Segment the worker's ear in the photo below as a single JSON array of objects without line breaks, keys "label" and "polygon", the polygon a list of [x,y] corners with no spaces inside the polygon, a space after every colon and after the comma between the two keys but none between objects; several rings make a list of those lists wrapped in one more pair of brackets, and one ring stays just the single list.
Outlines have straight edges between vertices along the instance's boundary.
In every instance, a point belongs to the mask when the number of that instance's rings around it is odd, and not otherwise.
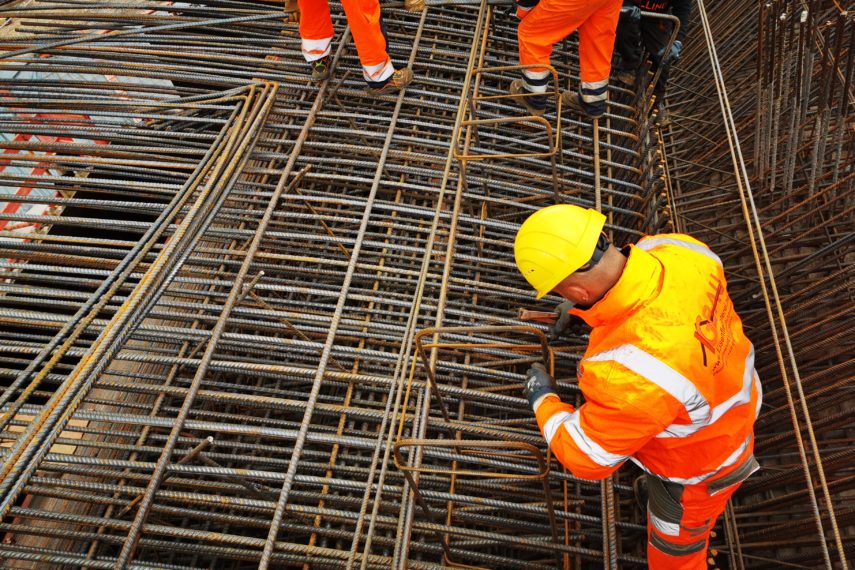
[{"label": "worker's ear", "polygon": [[553,290],[566,299],[578,305],[583,305],[587,306],[592,298],[591,292],[584,286],[574,282],[570,279],[567,279],[561,283]]},{"label": "worker's ear", "polygon": [[572,300],[579,305],[588,306],[592,298],[591,292],[586,287],[579,285],[569,285],[567,288],[568,293],[572,294],[573,296]]}]

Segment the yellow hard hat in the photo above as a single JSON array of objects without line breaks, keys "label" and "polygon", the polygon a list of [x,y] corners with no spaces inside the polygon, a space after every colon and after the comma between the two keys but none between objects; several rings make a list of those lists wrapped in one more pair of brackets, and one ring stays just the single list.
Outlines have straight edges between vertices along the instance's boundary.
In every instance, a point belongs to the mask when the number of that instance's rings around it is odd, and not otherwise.
[{"label": "yellow hard hat", "polygon": [[543,208],[527,218],[520,228],[515,238],[514,249],[515,260],[518,268],[525,278],[536,290],[538,299],[542,298],[569,275],[584,265],[591,259],[606,219],[604,215],[594,210],[566,204],[560,204]]}]

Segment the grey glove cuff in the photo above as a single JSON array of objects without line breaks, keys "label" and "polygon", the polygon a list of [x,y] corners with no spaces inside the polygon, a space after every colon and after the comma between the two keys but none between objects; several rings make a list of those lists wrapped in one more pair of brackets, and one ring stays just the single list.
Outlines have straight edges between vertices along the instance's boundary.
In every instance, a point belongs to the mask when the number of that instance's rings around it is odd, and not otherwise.
[{"label": "grey glove cuff", "polygon": [[553,378],[542,363],[534,363],[528,370],[526,374],[526,383],[522,392],[533,409],[536,401],[545,395],[552,394],[557,394],[557,386]]},{"label": "grey glove cuff", "polygon": [[630,6],[623,6],[620,11],[620,15],[623,17],[628,18],[632,21],[636,22],[640,22],[642,16],[640,8],[635,5]]},{"label": "grey glove cuff", "polygon": [[537,389],[533,391],[526,391],[528,401],[531,408],[534,410],[535,403],[542,397],[549,395],[554,395],[558,396],[557,392],[550,386],[542,386]]}]

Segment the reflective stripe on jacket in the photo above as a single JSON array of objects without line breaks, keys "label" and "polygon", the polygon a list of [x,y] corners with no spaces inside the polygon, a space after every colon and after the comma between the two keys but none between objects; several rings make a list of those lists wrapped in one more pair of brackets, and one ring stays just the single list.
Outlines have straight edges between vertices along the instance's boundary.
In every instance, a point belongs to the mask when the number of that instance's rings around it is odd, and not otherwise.
[{"label": "reflective stripe on jacket", "polygon": [[542,402],[536,413],[538,424],[558,459],[579,478],[604,479],[629,458],[654,475],[679,483],[694,484],[737,468],[751,455],[753,426],[763,395],[754,367],[754,348],[745,336],[726,288],[726,282],[720,259],[701,242],[683,234],[665,234],[645,238],[630,248],[624,272],[614,287],[591,308],[570,310],[593,327],[587,351],[579,366],[579,385],[587,402],[576,411],[553,395]]}]

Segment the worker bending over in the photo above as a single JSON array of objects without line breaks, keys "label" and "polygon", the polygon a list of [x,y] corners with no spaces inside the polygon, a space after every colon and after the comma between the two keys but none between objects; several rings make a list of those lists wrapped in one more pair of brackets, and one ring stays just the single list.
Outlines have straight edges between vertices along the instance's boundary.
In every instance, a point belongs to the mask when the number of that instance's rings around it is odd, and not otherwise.
[{"label": "worker bending over", "polygon": [[514,250],[517,266],[540,298],[553,291],[570,301],[561,305],[593,327],[587,349],[578,367],[578,383],[586,401],[578,410],[560,400],[554,380],[540,363],[529,369],[524,393],[533,408],[540,429],[558,460],[580,479],[604,480],[629,458],[646,472],[648,492],[648,561],[652,569],[704,569],[710,531],[737,487],[759,467],[753,455],[753,427],[763,396],[754,365],[754,348],[745,335],[728,293],[721,260],[701,242],[681,233],[647,237],[620,250],[611,245],[602,231],[606,217],[596,211],[569,205],[555,205],[536,212],[523,223],[516,237]]},{"label": "worker bending over", "polygon": [[[363,75],[370,93],[379,94],[402,89],[412,81],[413,75],[412,70],[407,68],[396,71],[387,52],[388,46],[387,36],[382,20],[379,0],[342,0],[341,3],[346,15],[363,70]],[[312,80],[323,81],[329,77],[331,61],[331,44],[334,34],[328,0],[297,0],[301,14],[299,29],[302,42],[302,52],[312,71]]]},{"label": "worker bending over", "polygon": [[[653,73],[662,68],[653,92],[656,97],[656,104],[661,110],[665,95],[670,67],[679,59],[692,11],[692,0],[624,0],[620,15],[615,46],[621,57],[621,63],[615,75],[620,82],[630,86],[634,85],[642,63],[642,55],[645,50],[650,56]],[[680,25],[675,42],[668,47],[674,23],[656,18],[642,18],[641,13],[643,11],[674,15],[679,19]]]},{"label": "worker bending over", "polygon": [[621,4],[621,0],[517,0],[518,6],[517,14],[521,19],[518,29],[519,55],[520,65],[535,65],[523,70],[521,79],[511,82],[511,93],[518,96],[526,92],[536,95],[517,98],[533,115],[541,115],[545,112],[547,104],[545,93],[550,80],[550,71],[538,65],[549,65],[554,44],[562,40],[574,31],[579,29],[580,86],[577,91],[568,91],[562,94],[562,103],[590,118],[600,117],[605,111],[612,55]]}]

